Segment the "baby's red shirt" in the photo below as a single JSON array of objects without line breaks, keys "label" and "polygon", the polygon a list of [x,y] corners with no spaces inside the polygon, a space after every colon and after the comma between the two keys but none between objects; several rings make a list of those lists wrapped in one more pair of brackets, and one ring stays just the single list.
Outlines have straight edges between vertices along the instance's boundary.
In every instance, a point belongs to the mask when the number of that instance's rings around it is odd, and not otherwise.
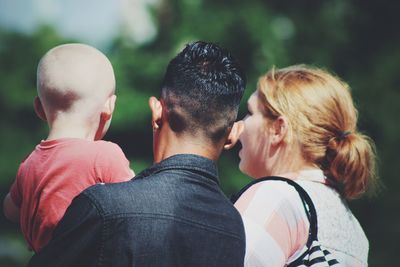
[{"label": "baby's red shirt", "polygon": [[55,227],[64,214],[74,197],[90,186],[99,183],[112,183],[130,180],[134,175],[124,154],[119,146],[111,142],[103,141],[92,141],[70,138],[42,141],[35,149],[20,165],[16,179],[10,190],[11,199],[20,209],[20,225],[25,238],[33,250],[37,252],[49,242]]}]

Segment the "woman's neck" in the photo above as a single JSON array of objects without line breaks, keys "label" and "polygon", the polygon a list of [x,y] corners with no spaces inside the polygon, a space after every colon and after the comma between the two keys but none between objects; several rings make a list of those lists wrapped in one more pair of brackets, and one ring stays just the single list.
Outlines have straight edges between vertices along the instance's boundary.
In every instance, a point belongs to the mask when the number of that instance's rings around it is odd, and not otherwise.
[{"label": "woman's neck", "polygon": [[293,179],[299,176],[301,171],[308,170],[318,169],[318,166],[305,160],[302,156],[299,146],[293,145],[286,145],[282,146],[279,152],[269,160],[270,164],[270,175],[283,176],[288,178]]}]

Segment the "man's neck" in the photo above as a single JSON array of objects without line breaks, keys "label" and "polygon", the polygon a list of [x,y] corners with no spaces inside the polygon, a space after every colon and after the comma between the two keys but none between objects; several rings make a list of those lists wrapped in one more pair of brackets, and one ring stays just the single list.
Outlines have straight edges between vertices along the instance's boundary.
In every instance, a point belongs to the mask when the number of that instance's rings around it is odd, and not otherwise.
[{"label": "man's neck", "polygon": [[171,133],[162,137],[164,138],[159,138],[157,144],[155,144],[154,153],[154,162],[157,163],[165,159],[174,155],[181,154],[193,154],[197,155],[202,156],[211,160],[216,161],[219,157],[222,150],[222,146],[217,145],[213,146],[205,142],[200,138],[197,138],[185,136],[181,136],[177,137],[175,134]]}]

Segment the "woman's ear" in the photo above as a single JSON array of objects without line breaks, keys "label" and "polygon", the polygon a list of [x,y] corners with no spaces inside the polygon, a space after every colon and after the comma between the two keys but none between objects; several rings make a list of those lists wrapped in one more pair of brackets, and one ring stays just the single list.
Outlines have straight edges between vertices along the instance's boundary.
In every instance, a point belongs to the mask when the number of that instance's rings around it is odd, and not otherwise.
[{"label": "woman's ear", "polygon": [[285,116],[279,116],[277,119],[272,122],[272,126],[271,129],[272,133],[271,142],[273,144],[278,144],[284,140],[288,132],[288,122]]},{"label": "woman's ear", "polygon": [[226,141],[224,145],[224,149],[227,150],[231,149],[236,144],[239,139],[240,136],[244,129],[244,123],[242,120],[234,123],[231,128],[230,132]]},{"label": "woman's ear", "polygon": [[155,97],[153,96],[152,95],[149,99],[149,106],[152,113],[152,124],[153,130],[156,130],[160,128],[162,124],[162,112],[163,110],[161,102]]},{"label": "woman's ear", "polygon": [[38,117],[44,121],[47,121],[47,118],[43,108],[43,106],[39,97],[36,96],[34,100],[34,109]]}]

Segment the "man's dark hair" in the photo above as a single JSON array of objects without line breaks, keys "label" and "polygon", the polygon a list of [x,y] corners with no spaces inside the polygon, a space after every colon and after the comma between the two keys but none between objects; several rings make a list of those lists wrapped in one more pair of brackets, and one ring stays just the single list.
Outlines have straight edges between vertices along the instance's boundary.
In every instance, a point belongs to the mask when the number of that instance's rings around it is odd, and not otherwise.
[{"label": "man's dark hair", "polygon": [[218,142],[226,135],[236,119],[240,101],[243,95],[246,81],[242,70],[239,66],[237,62],[228,51],[214,44],[200,41],[189,44],[174,58],[170,62],[167,68],[162,87],[162,91],[161,98],[165,105],[168,119],[171,129],[178,134],[185,132],[194,135],[200,134],[214,142]]}]

